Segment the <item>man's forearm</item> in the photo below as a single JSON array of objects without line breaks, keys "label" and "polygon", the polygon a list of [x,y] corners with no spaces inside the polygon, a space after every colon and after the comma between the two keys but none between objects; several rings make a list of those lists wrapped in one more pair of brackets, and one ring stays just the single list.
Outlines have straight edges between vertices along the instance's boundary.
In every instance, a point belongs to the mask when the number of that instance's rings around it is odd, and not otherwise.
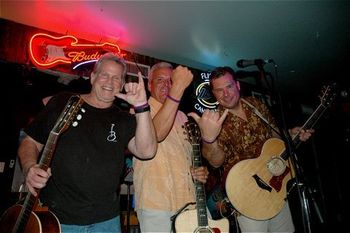
[{"label": "man's forearm", "polygon": [[223,164],[225,159],[225,155],[223,151],[219,146],[217,142],[218,141],[215,141],[209,144],[205,142],[203,142],[203,155],[213,167],[219,167]]},{"label": "man's forearm", "polygon": [[26,175],[31,167],[37,164],[38,160],[39,152],[40,152],[37,146],[32,139],[31,139],[27,136],[28,137],[24,138],[20,145],[18,150],[18,154],[20,161],[23,173]]}]

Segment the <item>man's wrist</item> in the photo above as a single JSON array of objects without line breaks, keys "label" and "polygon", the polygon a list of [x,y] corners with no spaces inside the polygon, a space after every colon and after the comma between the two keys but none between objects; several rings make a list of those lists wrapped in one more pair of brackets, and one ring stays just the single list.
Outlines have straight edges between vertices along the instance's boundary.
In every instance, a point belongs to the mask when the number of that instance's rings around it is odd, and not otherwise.
[{"label": "man's wrist", "polygon": [[181,100],[179,99],[177,99],[173,97],[169,94],[168,93],[167,98],[176,103],[180,103]]},{"label": "man's wrist", "polygon": [[24,177],[26,177],[30,169],[31,168],[35,166],[37,164],[35,163],[29,163],[31,164],[27,163],[30,165],[27,165],[23,166],[23,173]]},{"label": "man's wrist", "polygon": [[136,114],[145,112],[150,111],[150,107],[148,103],[147,103],[137,106],[132,107],[134,108],[135,115]]}]

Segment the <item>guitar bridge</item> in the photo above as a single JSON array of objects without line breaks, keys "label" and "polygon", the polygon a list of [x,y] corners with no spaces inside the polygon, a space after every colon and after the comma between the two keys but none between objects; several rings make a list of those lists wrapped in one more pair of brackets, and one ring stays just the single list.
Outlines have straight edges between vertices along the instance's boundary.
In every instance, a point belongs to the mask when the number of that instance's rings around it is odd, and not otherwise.
[{"label": "guitar bridge", "polygon": [[265,182],[256,174],[252,176],[254,177],[252,178],[254,178],[256,182],[259,187],[266,190],[270,192],[272,191],[272,187],[270,186]]}]

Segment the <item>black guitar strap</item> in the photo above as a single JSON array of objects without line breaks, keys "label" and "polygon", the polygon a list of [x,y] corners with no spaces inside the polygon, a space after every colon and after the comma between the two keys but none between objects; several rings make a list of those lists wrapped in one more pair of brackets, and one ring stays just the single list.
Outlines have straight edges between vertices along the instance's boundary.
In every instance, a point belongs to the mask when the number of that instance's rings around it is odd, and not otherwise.
[{"label": "black guitar strap", "polygon": [[172,216],[170,217],[171,223],[172,221],[171,226],[171,231],[172,233],[176,233],[176,232],[175,224],[177,216],[182,213],[182,212],[186,210],[186,208],[190,205],[194,205],[197,203],[195,202],[189,202],[180,209]]}]

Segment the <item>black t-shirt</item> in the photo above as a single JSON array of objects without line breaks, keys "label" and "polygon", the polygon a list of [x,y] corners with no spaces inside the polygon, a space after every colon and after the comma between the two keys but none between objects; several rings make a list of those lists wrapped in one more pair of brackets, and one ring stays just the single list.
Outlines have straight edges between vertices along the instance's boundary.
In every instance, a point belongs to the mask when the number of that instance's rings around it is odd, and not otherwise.
[{"label": "black t-shirt", "polygon": [[[115,106],[105,109],[99,109],[84,103],[82,107],[83,112],[79,113],[82,117],[76,127],[71,126],[58,137],[51,165],[52,175],[46,187],[41,191],[40,200],[49,207],[50,211],[56,214],[62,224],[85,225],[103,221],[119,215],[119,195],[117,191],[120,184],[120,177],[124,164],[124,152],[130,140],[135,134],[136,124],[135,117],[127,112],[121,110]],[[42,144],[46,144],[47,139],[68,99],[72,93],[62,93],[52,98],[43,111],[39,113],[37,117],[25,130],[27,134]]]}]

